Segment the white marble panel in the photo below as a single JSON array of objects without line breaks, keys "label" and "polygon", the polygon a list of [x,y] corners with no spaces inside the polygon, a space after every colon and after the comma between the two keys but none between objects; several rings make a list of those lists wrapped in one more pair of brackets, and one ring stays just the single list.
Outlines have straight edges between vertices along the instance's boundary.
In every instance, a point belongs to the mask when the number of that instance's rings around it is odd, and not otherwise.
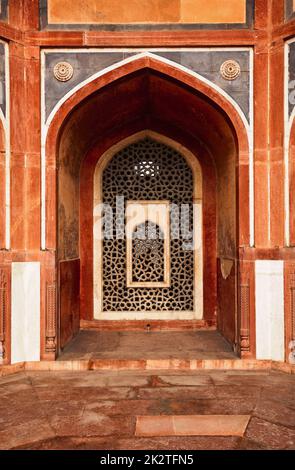
[{"label": "white marble panel", "polygon": [[14,363],[26,361],[40,361],[40,262],[17,262],[12,264],[12,314],[11,333],[12,337],[11,350],[11,362]]}]

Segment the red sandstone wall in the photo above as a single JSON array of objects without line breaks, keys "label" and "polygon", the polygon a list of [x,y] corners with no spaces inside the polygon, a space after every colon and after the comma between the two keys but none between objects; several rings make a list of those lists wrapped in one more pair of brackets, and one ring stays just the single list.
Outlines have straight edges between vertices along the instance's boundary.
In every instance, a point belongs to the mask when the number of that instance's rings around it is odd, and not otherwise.
[{"label": "red sandstone wall", "polygon": [[0,249],[5,247],[5,221],[6,217],[5,212],[5,180],[6,182],[5,175],[5,160],[6,156],[5,149],[5,136],[3,126],[0,122]]},{"label": "red sandstone wall", "polygon": [[289,192],[290,198],[290,240],[291,246],[295,246],[295,122],[294,120],[293,125],[291,132],[290,145],[290,165],[289,169],[290,179],[290,194]]},{"label": "red sandstone wall", "polygon": [[218,328],[229,343],[234,347],[237,340],[236,332],[237,328],[236,320],[237,316],[237,277],[236,262],[234,261],[228,277],[224,277],[221,270],[221,261],[219,258],[217,270],[218,274],[218,286],[217,290],[218,304]]},{"label": "red sandstone wall", "polygon": [[69,341],[76,335],[79,330],[80,320],[80,301],[79,297],[80,281],[80,260],[72,260],[70,261],[64,261],[59,263],[59,278],[60,300],[60,348],[64,348]]},{"label": "red sandstone wall", "polygon": [[244,23],[246,20],[246,0],[228,0],[223,3],[218,0],[106,0],[91,0],[75,2],[72,0],[48,0],[48,19],[49,23],[58,24],[83,24],[90,23],[94,24],[101,23],[109,24],[128,23],[230,23]]}]

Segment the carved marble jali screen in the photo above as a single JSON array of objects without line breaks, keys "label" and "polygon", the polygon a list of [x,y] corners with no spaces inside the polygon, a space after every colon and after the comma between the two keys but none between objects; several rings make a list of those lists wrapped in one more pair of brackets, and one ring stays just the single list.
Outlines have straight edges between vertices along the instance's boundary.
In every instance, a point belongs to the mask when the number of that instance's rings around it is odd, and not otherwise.
[{"label": "carved marble jali screen", "polygon": [[[104,228],[107,235],[102,242],[102,311],[107,312],[157,312],[166,311],[190,312],[194,310],[194,252],[192,248],[194,179],[192,170],[184,157],[174,149],[149,137],[146,137],[119,150],[106,165],[101,176],[102,202],[112,208],[111,213],[107,211],[104,215]],[[154,207],[158,204],[164,208],[158,224],[156,218],[148,220],[149,216],[142,216],[132,228],[131,237],[127,236],[125,231],[126,217],[126,209],[130,203]],[[187,233],[181,233],[179,219],[187,227]],[[117,196],[124,196],[124,205],[119,207]],[[184,210],[180,211],[181,205],[185,205]],[[175,217],[171,216],[174,210]]]},{"label": "carved marble jali screen", "polygon": [[132,282],[135,282],[145,284],[148,282],[164,282],[164,243],[162,231],[159,226],[150,221],[146,221],[138,226],[136,231],[133,232],[132,245],[132,257],[131,261],[132,273]]}]

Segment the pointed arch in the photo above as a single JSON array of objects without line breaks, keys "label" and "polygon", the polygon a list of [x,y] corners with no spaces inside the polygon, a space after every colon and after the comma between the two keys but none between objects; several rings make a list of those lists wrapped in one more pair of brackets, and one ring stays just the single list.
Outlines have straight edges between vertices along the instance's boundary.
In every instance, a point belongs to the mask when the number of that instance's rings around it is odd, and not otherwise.
[{"label": "pointed arch", "polygon": [[[239,178],[240,190],[243,194],[241,205],[241,210],[243,214],[241,244],[249,245],[250,233],[250,209],[249,205],[251,184],[249,176],[250,154],[252,145],[249,132],[249,127],[243,114],[228,95],[203,77],[180,66],[171,61],[165,60],[148,53],[144,53],[122,62],[89,79],[83,85],[66,96],[51,116],[42,132],[42,145],[41,149],[42,167],[42,248],[56,248],[56,236],[52,231],[51,227],[56,225],[56,184],[57,150],[60,132],[69,115],[85,100],[95,93],[114,82],[144,69],[149,69],[175,81],[197,92],[219,109],[223,113],[233,129],[236,136],[238,151],[238,162],[240,166]],[[50,227],[48,232],[46,225]]]}]

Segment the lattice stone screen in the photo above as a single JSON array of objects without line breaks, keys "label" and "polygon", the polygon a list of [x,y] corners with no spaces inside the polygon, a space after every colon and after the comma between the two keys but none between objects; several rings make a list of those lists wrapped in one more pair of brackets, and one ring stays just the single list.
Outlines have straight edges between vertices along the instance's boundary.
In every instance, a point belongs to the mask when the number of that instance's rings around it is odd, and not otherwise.
[{"label": "lattice stone screen", "polygon": [[[128,200],[137,201],[153,201],[166,200],[178,206],[185,203],[190,208],[189,213],[184,211],[183,216],[192,234],[193,226],[193,212],[192,208],[193,194],[193,177],[191,169],[184,158],[175,150],[150,138],[146,138],[128,146],[116,154],[105,169],[102,176],[103,192],[103,202],[109,204],[113,209],[113,239],[103,240],[103,311],[194,311],[194,252],[185,248],[190,240],[183,238],[181,232],[179,239],[170,238],[170,287],[127,287],[126,276],[126,239],[116,239],[116,196],[124,196],[126,204]],[[163,265],[159,258],[156,262],[154,257],[144,260],[143,252],[145,248],[134,240],[137,244],[133,255],[138,254],[138,260],[133,259],[134,270],[133,275],[140,279],[151,280],[153,276],[160,279],[163,275],[161,270]],[[157,263],[158,268],[151,274],[151,258],[153,263]],[[160,242],[157,246],[158,258],[163,253]],[[171,228],[173,234],[177,233],[177,228],[174,223]],[[119,233],[124,234],[124,227],[119,227]]]},{"label": "lattice stone screen", "polygon": [[145,283],[148,282],[164,282],[164,241],[163,234],[159,226],[147,220],[146,222],[139,225],[133,233],[132,248],[132,281]]}]

